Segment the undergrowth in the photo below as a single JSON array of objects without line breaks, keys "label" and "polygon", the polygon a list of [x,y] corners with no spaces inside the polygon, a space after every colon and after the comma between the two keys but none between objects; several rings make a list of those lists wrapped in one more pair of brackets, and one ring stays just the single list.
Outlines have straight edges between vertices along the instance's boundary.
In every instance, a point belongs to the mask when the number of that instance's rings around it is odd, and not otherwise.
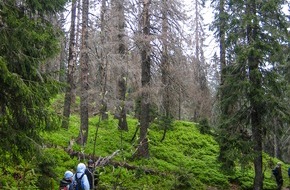
[{"label": "undergrowth", "polygon": [[[135,166],[134,171],[125,167],[119,167],[115,168],[110,164],[101,168],[97,168],[100,174],[100,178],[99,189],[141,189],[145,190],[164,189],[192,189],[201,190],[209,187],[219,189],[230,189],[230,183],[237,183],[243,189],[252,189],[254,174],[253,167],[243,168],[237,167],[236,172],[230,175],[222,172],[221,166],[217,160],[219,152],[219,147],[213,136],[206,134],[201,134],[195,123],[184,121],[174,121],[171,128],[167,131],[165,140],[161,141],[163,132],[158,125],[158,122],[153,122],[150,127],[148,135],[150,154],[150,159],[133,160],[132,156],[136,150],[138,139],[138,132],[136,138],[133,138],[138,122],[135,118],[128,116],[128,132],[118,130],[118,121],[114,119],[111,115],[108,120],[100,122],[97,116],[89,118],[89,135],[87,143],[83,148],[74,143],[73,148],[87,155],[92,155],[94,151],[94,143],[95,135],[97,135],[96,140],[95,156],[105,157],[120,149],[119,154],[113,158],[113,160]],[[80,120],[78,116],[72,115],[70,122],[70,126],[68,130],[60,129],[58,131],[42,134],[47,142],[63,146],[68,144],[71,139],[75,139],[79,133]],[[86,162],[86,159],[68,158],[64,156],[57,161],[60,163],[57,167],[57,173],[60,179],[66,169],[74,170],[78,162]],[[265,154],[264,157],[265,172],[264,189],[271,189],[275,188],[275,182],[271,172],[272,163],[276,161]],[[146,170],[155,171],[155,174],[147,174]],[[67,154],[64,152],[58,154]],[[284,169],[285,176],[286,169]]]},{"label": "undergrowth", "polygon": [[[200,133],[200,126],[194,123],[185,121],[173,121],[171,125],[168,129],[164,141],[162,127],[159,126],[159,122],[153,121],[150,126],[148,134],[150,154],[150,158],[135,160],[132,157],[136,150],[139,132],[135,138],[133,138],[138,124],[138,120],[129,116],[127,118],[129,128],[128,132],[118,130],[118,121],[111,116],[106,121],[100,121],[97,115],[89,118],[89,134],[87,143],[83,148],[74,142],[78,136],[79,132],[80,122],[79,116],[73,114],[70,118],[69,129],[58,128],[53,131],[42,132],[43,143],[42,147],[43,151],[43,159],[39,160],[31,160],[31,163],[20,163],[13,167],[10,166],[5,168],[3,162],[0,166],[0,189],[18,189],[16,187],[26,187],[30,189],[40,188],[38,189],[57,189],[59,182],[66,170],[75,170],[76,166],[79,162],[86,162],[88,158],[81,156],[71,156],[64,150],[73,142],[72,149],[86,155],[91,155],[95,152],[94,156],[105,157],[110,155],[117,150],[120,151],[111,161],[134,166],[131,168],[119,166],[119,168],[109,164],[104,167],[97,168],[100,175],[99,189],[154,190],[187,190],[192,189],[196,190],[211,189],[230,189],[230,184],[236,184],[242,189],[252,189],[254,174],[253,166],[243,167],[236,167],[236,170],[230,174],[223,173],[221,169],[221,165],[217,160],[219,153],[219,147],[217,143],[207,130],[207,132]],[[269,157],[268,155],[264,154],[263,165],[265,169],[264,178],[264,189],[275,189],[275,182],[270,170],[278,160]],[[287,164],[283,169],[283,175],[287,177]],[[0,158],[8,159],[9,155]],[[96,145],[94,151],[94,144],[96,138]]]}]

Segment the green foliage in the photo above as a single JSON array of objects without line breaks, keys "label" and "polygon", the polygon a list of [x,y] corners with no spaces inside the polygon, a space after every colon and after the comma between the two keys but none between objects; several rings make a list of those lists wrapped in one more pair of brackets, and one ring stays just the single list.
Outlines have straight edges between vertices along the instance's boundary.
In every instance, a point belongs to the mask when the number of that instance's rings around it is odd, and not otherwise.
[{"label": "green foliage", "polygon": [[210,127],[208,119],[204,118],[202,119],[201,119],[197,125],[197,127],[199,130],[201,134],[211,134],[211,127]]},{"label": "green foliage", "polygon": [[[155,104],[151,104],[150,107],[149,114],[149,118],[150,122],[154,120],[154,119],[158,117],[158,106]],[[141,113],[142,115],[141,110],[141,97],[139,96],[135,101],[135,110],[134,108],[135,116],[136,118],[140,118]]]},{"label": "green foliage", "polygon": [[64,9],[64,7],[63,7],[67,1],[68,0],[52,0],[48,1],[44,0],[27,0],[26,2],[33,13],[37,12],[35,11],[42,12],[53,12],[60,11]]},{"label": "green foliage", "polygon": [[59,181],[63,178],[63,174],[68,170],[74,171],[76,166],[78,162],[76,158],[71,158],[63,149],[55,148],[46,148],[44,152],[42,159],[38,163],[37,172],[41,174],[41,177],[38,178],[38,185],[39,189],[43,189],[44,190],[48,188],[46,187],[54,187],[59,185]]},{"label": "green foliage", "polygon": [[[89,118],[89,135],[88,142],[84,148],[74,145],[74,150],[83,151],[85,154],[92,155],[93,151],[93,144],[95,132],[98,126],[97,146],[95,151],[97,156],[107,156],[120,149],[120,153],[113,159],[117,161],[125,161],[132,165],[137,166],[139,170],[128,170],[125,168],[114,168],[107,166],[103,168],[99,168],[100,178],[100,189],[107,189],[113,186],[120,188],[133,189],[157,189],[158,187],[162,189],[176,189],[183,187],[205,187],[209,184],[218,187],[228,187],[227,179],[223,174],[219,172],[219,166],[216,159],[218,154],[218,146],[212,137],[208,135],[203,135],[199,133],[197,128],[190,122],[177,121],[172,123],[173,128],[167,132],[167,137],[163,142],[159,142],[162,135],[158,126],[153,125],[149,132],[151,159],[139,160],[132,160],[132,156],[136,150],[134,144],[138,142],[138,137],[133,143],[131,141],[135,128],[138,123],[136,119],[128,117],[129,131],[126,132],[118,130],[118,121],[114,119],[111,115],[108,120],[100,122],[98,117]],[[52,144],[56,143],[62,146],[72,138],[77,137],[80,124],[78,117],[72,115],[70,127],[68,131],[60,129],[56,132],[47,132],[43,134],[44,138]],[[161,175],[149,175],[144,173],[148,169],[155,171]],[[188,170],[180,169],[181,166]]]},{"label": "green foliage", "polygon": [[173,118],[172,117],[168,117],[168,116],[163,115],[159,117],[157,123],[160,129],[163,130],[166,128],[168,130],[172,129]]},{"label": "green foliage", "polygon": [[172,188],[172,189],[177,190],[198,189],[206,189],[206,185],[204,184],[196,178],[194,174],[186,168],[179,168],[181,169],[177,170],[175,175],[176,177],[174,184]]},{"label": "green foliage", "polygon": [[[246,165],[251,162],[257,155],[252,154],[255,145],[250,143],[251,140],[262,140],[266,134],[270,134],[276,124],[275,131],[284,131],[289,130],[284,128],[284,123],[288,123],[289,114],[288,97],[285,93],[287,91],[286,78],[282,75],[286,61],[289,57],[289,49],[284,46],[289,43],[288,21],[285,14],[281,11],[281,7],[285,5],[285,1],[268,1],[261,4],[257,1],[238,1],[234,0],[230,2],[223,0],[225,13],[219,13],[221,7],[217,4],[216,8],[217,14],[215,25],[218,34],[225,32],[224,39],[223,49],[226,54],[226,66],[223,64],[222,77],[222,84],[219,89],[220,100],[219,104],[220,108],[219,127],[217,141],[219,142],[221,149],[220,159],[228,169],[233,169],[236,161]],[[255,134],[252,130],[258,130],[258,134],[262,135],[261,139],[253,135],[251,139],[246,132],[251,131]],[[280,121],[282,123],[277,127],[276,121]],[[264,142],[262,143],[275,144],[272,142]],[[259,122],[253,125],[255,119]],[[257,113],[256,118],[252,117]],[[262,130],[257,128],[261,126]]]},{"label": "green foliage", "polygon": [[[55,111],[49,108],[51,98],[57,94],[61,85],[47,74],[41,73],[40,68],[48,59],[53,57],[58,52],[58,43],[57,38],[58,34],[50,22],[43,18],[47,18],[46,13],[58,10],[64,5],[64,1],[59,1],[53,5],[57,1],[25,1],[25,3],[20,3],[14,0],[10,1],[0,1],[0,18],[1,24],[0,47],[0,133],[1,172],[1,179],[5,179],[1,183],[4,189],[12,189],[16,187],[19,189],[36,189],[38,181],[40,175],[35,168],[42,168],[37,163],[41,160],[42,152],[40,132],[47,129],[55,129],[59,122],[59,118],[55,115]],[[32,3],[41,3],[41,8],[31,7]],[[44,165],[51,165],[51,161]]]},{"label": "green foliage", "polygon": [[[135,128],[139,121],[128,116],[129,132],[120,131],[117,126],[118,121],[111,116],[108,120],[99,122],[99,117],[93,117],[89,119],[89,139],[84,148],[74,143],[73,149],[81,151],[90,156],[93,152],[93,142],[96,129],[98,128],[96,155],[104,157],[109,155],[118,149],[120,150],[119,154],[113,158],[114,161],[123,162],[135,167],[135,169],[130,169],[123,167],[115,167],[108,165],[97,169],[99,173],[100,177],[99,189],[109,189],[113,188],[122,189],[143,189],[147,190],[158,189],[206,189],[209,187],[213,187],[224,190],[229,188],[229,182],[237,184],[243,189],[251,189],[253,181],[253,168],[250,164],[246,167],[239,166],[235,168],[235,172],[230,175],[225,175],[221,169],[221,165],[217,159],[219,152],[219,147],[217,143],[211,135],[201,134],[194,124],[190,122],[180,121],[176,121],[172,123],[173,128],[167,132],[167,137],[163,142],[159,142],[162,135],[157,125],[152,125],[149,131],[150,147],[150,159],[132,160],[132,156],[136,150],[134,142],[131,141]],[[79,130],[80,122],[78,116],[72,115],[69,130],[59,129],[55,131],[45,132],[41,134],[45,140],[44,143],[48,146],[45,150],[40,162],[34,166],[35,176],[34,180],[37,187],[40,183],[57,188],[59,182],[66,170],[74,170],[79,161],[76,157],[71,158],[64,150],[70,140],[77,137]],[[265,172],[264,189],[270,189],[276,186],[273,176],[271,176],[271,167],[279,160],[274,160],[264,153],[263,164],[266,168]],[[2,181],[4,181],[12,187],[17,183],[14,178],[8,178],[6,174]],[[286,165],[283,171],[284,176],[287,176]],[[12,169],[9,176],[15,172],[14,168],[9,168]],[[148,174],[147,171],[153,171],[157,173]],[[79,160],[83,163],[87,160]]]},{"label": "green foliage", "polygon": [[22,189],[37,189],[37,180],[40,175],[35,172],[35,158],[33,158],[28,162],[22,162],[21,164],[17,165],[12,165],[1,163],[0,185],[1,189],[13,190]]},{"label": "green foliage", "polygon": [[[63,107],[64,103],[64,94],[58,94],[58,95],[50,99],[52,100],[50,100],[51,106],[50,106],[53,110],[57,110],[59,115],[63,114],[62,111],[63,110],[58,108]],[[74,103],[73,101],[71,104],[71,114],[75,114],[79,113],[80,97],[77,96]]]}]

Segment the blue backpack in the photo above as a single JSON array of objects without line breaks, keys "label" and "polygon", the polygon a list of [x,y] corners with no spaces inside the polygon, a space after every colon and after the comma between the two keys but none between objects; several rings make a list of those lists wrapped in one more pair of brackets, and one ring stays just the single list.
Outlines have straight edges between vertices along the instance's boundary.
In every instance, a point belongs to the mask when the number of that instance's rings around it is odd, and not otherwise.
[{"label": "blue backpack", "polygon": [[278,168],[274,168],[272,171],[272,174],[275,176],[279,175],[278,174]]},{"label": "blue backpack", "polygon": [[82,182],[82,178],[85,174],[84,172],[78,179],[77,174],[76,172],[75,176],[74,185],[74,190],[84,190]]}]

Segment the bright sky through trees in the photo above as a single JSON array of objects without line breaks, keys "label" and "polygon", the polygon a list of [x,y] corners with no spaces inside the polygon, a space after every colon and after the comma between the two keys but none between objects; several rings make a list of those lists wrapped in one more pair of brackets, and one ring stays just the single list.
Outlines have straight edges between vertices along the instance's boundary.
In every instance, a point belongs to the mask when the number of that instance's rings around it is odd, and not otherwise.
[{"label": "bright sky through trees", "polygon": [[[213,55],[218,49],[217,45],[213,36],[213,32],[209,30],[209,28],[213,20],[213,16],[214,17],[212,8],[210,6],[210,1],[207,1],[205,5],[205,7],[201,14],[204,20],[203,21],[204,25],[205,23],[205,32],[207,36],[205,38],[205,45],[207,46],[204,50],[206,60],[209,62],[209,61]],[[188,17],[190,17],[191,18],[194,13],[194,5],[193,0],[185,0],[184,3],[185,6],[184,7],[187,13]],[[188,31],[193,29],[191,29],[186,29],[188,32],[188,34],[193,35],[193,33],[194,32]],[[184,26],[188,28],[189,27],[191,23],[188,23],[188,26]],[[193,48],[194,50],[194,47],[189,47],[189,49]]]}]

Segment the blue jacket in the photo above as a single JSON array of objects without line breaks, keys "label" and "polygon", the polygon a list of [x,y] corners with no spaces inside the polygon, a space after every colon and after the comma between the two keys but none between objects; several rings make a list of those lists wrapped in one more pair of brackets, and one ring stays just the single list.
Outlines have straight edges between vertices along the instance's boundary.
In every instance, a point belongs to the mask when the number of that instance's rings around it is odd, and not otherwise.
[{"label": "blue jacket", "polygon": [[75,181],[76,181],[76,177],[79,178],[83,175],[83,177],[81,179],[82,186],[84,190],[90,190],[90,187],[88,179],[85,173],[86,168],[85,164],[81,163],[79,163],[77,167],[77,170],[73,178],[74,180]]}]

